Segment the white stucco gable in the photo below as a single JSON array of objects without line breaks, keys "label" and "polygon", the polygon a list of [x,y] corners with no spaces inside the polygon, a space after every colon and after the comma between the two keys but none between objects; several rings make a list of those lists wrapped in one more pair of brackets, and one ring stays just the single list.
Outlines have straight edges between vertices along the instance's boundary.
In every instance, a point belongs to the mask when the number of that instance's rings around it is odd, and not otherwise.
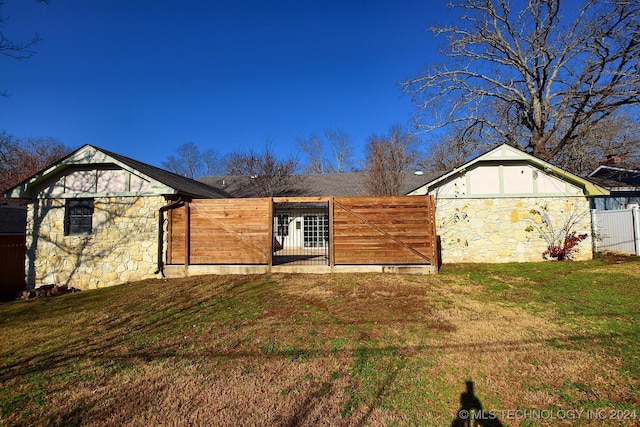
[{"label": "white stucco gable", "polygon": [[187,178],[139,161],[89,145],[85,145],[19,184],[7,192],[7,197],[27,199],[129,196],[152,196],[161,195],[166,196],[180,194],[197,198],[225,198],[229,196],[223,192],[198,181]]},{"label": "white stucco gable", "polygon": [[503,144],[413,191],[410,195],[432,194],[440,198],[534,197],[573,196],[581,195],[588,196],[608,194],[607,190],[526,153],[516,148]]},{"label": "white stucco gable", "polygon": [[153,187],[158,185],[150,179],[138,175],[125,169],[111,169],[81,168],[76,170],[70,170],[39,190],[36,196],[38,198],[57,198],[91,196],[102,196],[133,195],[137,196],[158,194]]},{"label": "white stucco gable", "polygon": [[131,196],[145,196],[167,194],[171,194],[176,191],[168,186],[123,163],[94,147],[89,145],[85,145],[65,158],[53,164],[12,189],[7,193],[10,197],[19,198],[64,198],[87,197]]}]

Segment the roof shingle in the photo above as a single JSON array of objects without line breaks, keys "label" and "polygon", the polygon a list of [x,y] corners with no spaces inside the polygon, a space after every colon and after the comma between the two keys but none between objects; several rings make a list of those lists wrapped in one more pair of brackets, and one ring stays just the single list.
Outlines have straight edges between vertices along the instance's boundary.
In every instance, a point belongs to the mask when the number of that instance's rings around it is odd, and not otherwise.
[{"label": "roof shingle", "polygon": [[[295,175],[290,188],[285,191],[286,195],[292,196],[313,197],[338,196],[366,196],[371,195],[366,186],[363,173],[334,173],[332,174],[309,174]],[[251,178],[247,176],[212,176],[200,178],[200,181],[230,194],[235,197],[247,198],[254,197],[261,197],[255,187],[251,185]],[[406,173],[400,194],[407,194],[425,184],[434,178],[435,174],[422,174]]]},{"label": "roof shingle", "polygon": [[219,188],[212,187],[204,182],[191,179],[148,164],[121,155],[113,152],[96,147],[94,147],[111,157],[148,176],[168,186],[173,188],[182,194],[190,196],[206,198],[230,198],[232,196]]}]

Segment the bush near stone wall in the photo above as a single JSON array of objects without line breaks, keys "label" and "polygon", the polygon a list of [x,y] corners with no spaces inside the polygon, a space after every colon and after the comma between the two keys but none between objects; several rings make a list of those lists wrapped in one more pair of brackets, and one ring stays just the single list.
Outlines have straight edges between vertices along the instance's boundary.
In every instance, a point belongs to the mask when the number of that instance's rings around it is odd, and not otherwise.
[{"label": "bush near stone wall", "polygon": [[555,227],[562,227],[569,215],[578,215],[574,231],[579,234],[588,234],[586,238],[578,244],[574,259],[579,260],[591,259],[591,227],[588,200],[584,197],[539,198],[438,199],[436,212],[438,233],[441,240],[442,261],[446,263],[465,262],[522,262],[543,261],[543,254],[548,248],[548,244],[535,227],[543,223],[542,216],[531,215],[531,210],[540,210],[543,205],[546,209],[548,218]]}]

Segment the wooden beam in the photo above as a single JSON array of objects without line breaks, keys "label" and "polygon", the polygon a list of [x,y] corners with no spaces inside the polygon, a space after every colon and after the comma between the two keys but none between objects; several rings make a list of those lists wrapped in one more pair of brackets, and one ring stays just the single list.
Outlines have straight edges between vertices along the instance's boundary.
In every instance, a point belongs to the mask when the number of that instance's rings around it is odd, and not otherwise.
[{"label": "wooden beam", "polygon": [[268,245],[269,249],[267,257],[267,267],[270,272],[273,265],[273,245],[274,233],[273,226],[274,220],[273,222],[274,202],[274,198],[270,198],[268,204],[269,202],[268,215],[268,238],[269,240]]},{"label": "wooden beam", "polygon": [[185,256],[184,260],[185,274],[186,274],[188,267],[190,259],[190,205],[189,201],[186,201],[184,206],[185,206]]},{"label": "wooden beam", "polygon": [[275,197],[272,199],[273,203],[300,203],[321,202],[328,202],[332,197]]},{"label": "wooden beam", "polygon": [[436,274],[439,270],[439,266],[440,262],[439,255],[439,240],[437,235],[436,220],[436,207],[435,196],[431,195],[429,196],[430,202],[430,207],[428,210],[428,214],[430,219],[431,225],[430,235],[432,236],[432,240],[431,244],[432,248],[432,258]]},{"label": "wooden beam", "polygon": [[171,264],[173,260],[172,250],[173,244],[172,222],[173,218],[172,209],[167,210],[167,238],[166,236],[167,245],[166,264]]},{"label": "wooden beam", "polygon": [[328,220],[329,224],[328,223],[329,231],[329,265],[332,270],[335,265],[335,251],[334,228],[334,197],[330,197],[328,203],[328,216],[329,216]]}]

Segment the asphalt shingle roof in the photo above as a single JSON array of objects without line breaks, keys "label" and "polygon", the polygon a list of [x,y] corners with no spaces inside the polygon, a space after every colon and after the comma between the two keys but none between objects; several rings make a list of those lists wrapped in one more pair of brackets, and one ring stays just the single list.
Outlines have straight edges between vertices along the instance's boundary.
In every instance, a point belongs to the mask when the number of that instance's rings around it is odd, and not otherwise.
[{"label": "asphalt shingle roof", "polygon": [[180,193],[190,196],[205,198],[227,198],[231,197],[228,193],[218,188],[213,187],[203,182],[191,179],[139,161],[121,155],[110,151],[95,147],[97,149],[122,163],[176,190]]},{"label": "asphalt shingle roof", "polygon": [[[286,195],[307,197],[334,196],[366,196],[370,194],[366,187],[363,173],[335,173],[331,174],[311,174],[293,175],[290,188],[285,191]],[[200,178],[200,181],[224,191],[235,197],[247,198],[252,197],[260,197],[256,190],[251,184],[251,178],[247,176],[212,176]],[[425,174],[419,175],[412,173],[406,173],[400,194],[407,194],[430,181],[440,174]]]}]

